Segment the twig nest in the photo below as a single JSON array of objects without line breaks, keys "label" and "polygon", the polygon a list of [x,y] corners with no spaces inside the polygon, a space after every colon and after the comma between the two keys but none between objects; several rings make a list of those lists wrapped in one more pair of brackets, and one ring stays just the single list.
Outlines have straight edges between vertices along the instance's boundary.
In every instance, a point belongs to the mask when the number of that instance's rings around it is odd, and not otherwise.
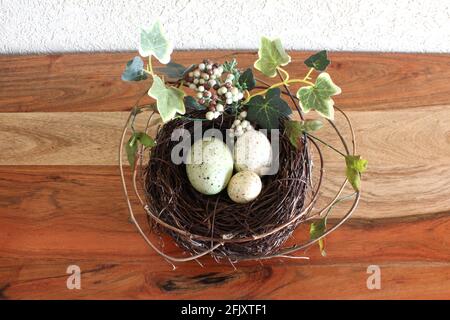
[{"label": "twig nest", "polygon": [[226,187],[233,173],[233,158],[230,150],[225,143],[217,139],[209,137],[202,140],[199,140],[192,145],[187,157],[186,171],[189,181],[196,190],[206,195],[213,195],[218,193]]},{"label": "twig nest", "polygon": [[264,175],[270,168],[272,159],[272,150],[270,142],[266,136],[261,131],[252,130],[244,133],[237,140],[234,149],[234,157],[235,167],[237,171],[250,171],[254,172],[260,176]]},{"label": "twig nest", "polygon": [[[214,195],[205,195],[197,191],[188,177],[188,165],[174,163],[171,159],[173,151],[180,142],[171,140],[174,129],[181,128],[187,130],[192,138],[194,136],[195,122],[188,119],[173,119],[160,128],[156,137],[157,145],[151,149],[149,161],[144,170],[144,186],[148,211],[153,213],[149,218],[150,224],[155,231],[169,234],[180,247],[195,255],[211,248],[211,243],[224,243],[210,254],[219,259],[223,257],[236,261],[247,259],[256,259],[277,253],[298,225],[308,216],[303,213],[305,201],[312,190],[307,187],[311,170],[311,162],[305,138],[301,137],[298,148],[293,147],[287,134],[280,135],[278,161],[281,167],[275,174],[263,176],[261,191],[255,200],[247,203],[237,203],[232,200],[225,190]],[[220,119],[202,122],[202,133],[212,128],[219,129],[224,137],[235,120],[234,115],[224,113]],[[225,161],[229,166],[224,176],[231,175],[230,155],[211,159],[212,168],[222,171]],[[190,118],[204,118],[205,111],[193,111],[186,114]],[[280,121],[280,132],[284,133],[284,121]],[[271,231],[281,225],[287,226],[273,232]],[[203,180],[209,181],[202,171]],[[161,221],[155,223],[155,216]],[[253,140],[251,146],[256,147]]]},{"label": "twig nest", "polygon": [[260,177],[255,173],[251,171],[242,171],[235,174],[231,179],[228,185],[227,191],[229,196],[234,202],[244,204],[252,201],[257,198],[261,191],[262,187],[262,183]]}]

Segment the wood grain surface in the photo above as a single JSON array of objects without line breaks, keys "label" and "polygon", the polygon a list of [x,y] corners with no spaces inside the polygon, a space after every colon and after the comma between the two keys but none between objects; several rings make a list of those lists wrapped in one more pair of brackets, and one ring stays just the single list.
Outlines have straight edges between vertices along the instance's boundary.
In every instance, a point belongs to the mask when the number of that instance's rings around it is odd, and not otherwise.
[{"label": "wood grain surface", "polygon": [[[358,153],[369,159],[369,169],[363,180],[363,195],[360,206],[350,221],[326,240],[328,257],[321,257],[315,246],[304,253],[310,260],[274,260],[261,263],[248,262],[236,265],[236,271],[230,264],[217,264],[209,258],[202,259],[203,267],[195,263],[179,264],[176,270],[148,248],[129,221],[117,167],[119,137],[128,111],[149,84],[120,82],[121,69],[134,53],[104,53],[37,56],[0,56],[0,240],[0,299],[68,299],[72,298],[181,299],[225,298],[264,299],[327,299],[344,298],[381,299],[450,298],[450,55],[343,53],[331,53],[332,64],[330,72],[344,93],[335,100],[350,116],[356,127]],[[250,66],[255,57],[255,52],[201,51],[174,53],[174,61],[187,65],[205,57],[222,60],[236,55],[242,67]],[[342,161],[327,151],[327,180],[322,197],[327,200],[343,177]],[[82,290],[68,290],[66,268],[72,264],[80,265],[82,272]],[[368,290],[366,285],[368,265],[379,265],[382,273],[381,290]],[[293,75],[302,76],[305,70],[300,62],[289,67]],[[164,236],[165,250],[174,254],[182,253]],[[307,233],[306,227],[299,227],[292,240],[302,241]],[[339,145],[328,127],[320,133],[328,141]],[[299,62],[308,56],[308,52],[291,52],[293,60]],[[136,204],[140,219],[146,218]],[[344,123],[339,116],[336,123]]]}]

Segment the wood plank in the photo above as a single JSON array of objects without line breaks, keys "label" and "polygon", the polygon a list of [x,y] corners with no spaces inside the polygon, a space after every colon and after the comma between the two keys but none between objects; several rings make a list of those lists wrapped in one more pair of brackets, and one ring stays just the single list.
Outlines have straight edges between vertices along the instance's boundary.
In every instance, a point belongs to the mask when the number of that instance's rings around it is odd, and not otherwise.
[{"label": "wood plank", "polygon": [[[123,67],[136,53],[94,53],[54,55],[0,56],[0,112],[59,111],[122,111],[131,109],[137,99],[148,89],[149,83],[123,83],[120,78]],[[447,104],[450,99],[450,54],[351,53],[345,52],[333,52],[329,54],[333,62],[329,70],[335,80],[343,89],[343,94],[335,98],[337,104],[349,110],[386,110]],[[245,67],[251,66],[256,58],[256,51],[176,51],[173,56],[173,60],[186,66],[206,58],[210,58],[220,62],[235,56],[239,61],[240,66]],[[302,77],[307,70],[302,62],[311,52],[290,52],[294,63],[288,67],[292,77]]]},{"label": "wood plank", "polygon": [[[21,165],[118,165],[119,144],[122,131],[128,117],[129,112],[111,112],[71,113],[67,112],[55,113],[38,112],[36,113],[4,113],[0,118],[0,145],[4,152],[0,159],[0,165],[14,164]],[[136,124],[136,128],[142,128],[148,119],[140,116]],[[154,136],[156,132],[156,118],[148,133]]]},{"label": "wood plank", "polygon": [[4,299],[184,299],[450,299],[449,279],[450,264],[443,263],[380,264],[381,274],[381,290],[367,290],[366,283],[368,275],[366,264],[307,265],[297,262],[288,262],[240,267],[236,270],[218,265],[210,265],[206,268],[184,265],[173,271],[167,269],[159,270],[154,265],[159,258],[155,258],[151,263],[133,263],[127,262],[119,264],[85,262],[78,262],[81,270],[81,290],[67,290],[66,285],[67,277],[66,270],[68,265],[76,262],[73,258],[64,261],[38,260],[19,265],[17,261],[8,264],[4,259],[0,259],[0,264],[8,266],[0,269],[0,297]]},{"label": "wood plank", "polygon": [[[175,271],[171,271],[171,266],[149,249],[131,224],[127,222],[128,216],[121,192],[116,167],[94,166],[39,166],[35,167],[3,166],[0,170],[0,294],[3,298],[199,298],[209,297],[230,298],[450,298],[450,255],[449,248],[450,216],[448,212],[405,218],[388,218],[373,220],[363,218],[353,219],[327,239],[327,258],[321,257],[314,246],[304,253],[312,259],[308,261],[274,260],[261,264],[249,263],[238,264],[236,272],[229,264],[216,265],[211,259],[201,259],[207,268],[203,268],[195,263],[179,264]],[[69,264],[78,264],[83,270],[82,291],[70,291],[65,288],[66,269]],[[378,264],[382,271],[382,291],[370,291],[366,289],[367,265]],[[179,255],[179,250],[165,237],[166,252]],[[301,241],[307,233],[307,227],[300,227],[295,237]]]},{"label": "wood plank", "polygon": [[[450,126],[450,108],[446,106],[434,106],[424,110],[415,108],[393,111],[387,116],[385,111],[364,111],[348,112],[356,128],[358,152],[369,160],[369,169],[365,175],[363,184],[364,194],[356,216],[371,218],[420,215],[450,210],[449,186],[450,182],[450,144],[444,142]],[[0,146],[3,151],[0,161],[0,165],[116,165],[118,160],[118,144],[127,113],[96,113],[4,113],[0,119]],[[323,200],[329,200],[344,176],[343,163],[341,158],[324,148],[326,160],[326,182],[323,189]],[[338,147],[339,142],[330,127],[325,127],[318,135]],[[145,116],[138,121],[138,127],[145,123]],[[339,116],[336,122],[340,125],[344,124],[344,120]],[[154,135],[155,126],[151,130]]]}]

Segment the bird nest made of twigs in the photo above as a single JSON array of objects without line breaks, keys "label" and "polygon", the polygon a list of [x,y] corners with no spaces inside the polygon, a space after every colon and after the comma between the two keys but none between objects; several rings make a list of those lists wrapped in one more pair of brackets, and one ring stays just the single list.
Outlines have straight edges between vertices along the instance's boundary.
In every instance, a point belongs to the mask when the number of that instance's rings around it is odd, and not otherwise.
[{"label": "bird nest made of twigs", "polygon": [[[336,202],[343,191],[346,181],[341,185],[332,201],[318,212],[312,210],[317,201],[324,174],[324,163],[323,154],[318,143],[305,134],[300,140],[300,148],[295,148],[290,141],[284,129],[284,122],[280,120],[279,153],[279,168],[276,174],[262,177],[263,189],[256,200],[246,204],[239,204],[232,201],[224,190],[220,194],[208,196],[200,193],[193,188],[188,179],[185,164],[175,164],[171,159],[173,147],[178,143],[171,138],[174,129],[184,129],[191,133],[194,129],[195,118],[201,117],[202,112],[195,111],[182,118],[174,119],[159,127],[155,140],[157,145],[150,149],[148,163],[142,162],[142,152],[135,167],[141,166],[140,170],[134,170],[133,186],[147,214],[149,223],[153,231],[166,234],[173,238],[177,245],[191,255],[187,257],[177,258],[168,255],[155,245],[143,231],[132,214],[132,218],[144,238],[157,252],[170,261],[190,261],[209,254],[218,259],[225,258],[232,262],[247,260],[267,259],[277,257],[293,257],[289,255],[318,241],[340,226],[349,217],[356,207],[359,199],[359,191],[356,195],[353,205],[337,224],[318,237],[305,242],[287,247],[283,246],[299,224],[318,218]],[[203,131],[213,128],[224,131],[229,128],[234,119],[232,115],[224,114],[221,118],[201,123]],[[318,175],[314,185],[312,181],[313,168],[312,149],[316,157],[314,167]],[[140,182],[143,186],[144,196],[140,196],[136,186]],[[343,137],[337,127],[333,126],[338,136]],[[351,127],[348,117],[341,110],[337,108],[345,117]],[[341,139],[345,149],[349,149],[344,139]],[[130,200],[124,184],[129,206]]]},{"label": "bird nest made of twigs", "polygon": [[[151,150],[150,160],[144,170],[145,193],[151,222],[155,221],[155,226],[172,236],[179,246],[195,255],[206,251],[216,244],[221,243],[211,254],[218,257],[225,257],[235,260],[257,258],[275,253],[289,237],[296,227],[307,215],[302,211],[306,196],[311,163],[308,152],[308,146],[303,139],[301,151],[294,148],[286,136],[281,134],[279,145],[279,158],[280,168],[276,174],[263,177],[263,188],[256,200],[246,204],[235,203],[228,197],[226,189],[217,195],[207,196],[195,190],[189,182],[184,165],[174,164],[171,160],[172,149],[178,142],[170,140],[174,129],[182,128],[194,134],[194,121],[177,119],[163,126],[156,136],[157,145]],[[220,119],[206,122],[202,127],[203,131],[212,128],[222,130],[225,137],[225,129],[229,128],[234,120],[233,115],[225,115]],[[199,115],[191,114],[194,118]]]}]

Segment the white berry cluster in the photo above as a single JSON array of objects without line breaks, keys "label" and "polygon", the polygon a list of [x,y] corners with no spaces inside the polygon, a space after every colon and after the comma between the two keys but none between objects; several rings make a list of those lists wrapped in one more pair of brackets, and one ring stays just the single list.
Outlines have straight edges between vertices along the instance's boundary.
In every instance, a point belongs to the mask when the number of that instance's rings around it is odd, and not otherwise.
[{"label": "white berry cluster", "polygon": [[253,126],[251,125],[249,121],[246,120],[247,115],[247,111],[242,111],[234,122],[229,130],[229,135],[232,137],[239,137],[248,131],[254,130]]},{"label": "white berry cluster", "polygon": [[189,88],[196,91],[197,102],[208,109],[208,111],[205,116],[209,121],[219,117],[224,112],[226,108],[236,103],[244,98],[244,93],[235,86],[235,76],[231,73],[226,73],[225,81],[223,78],[224,70],[223,66],[206,59],[198,65],[193,67],[191,71],[186,74],[184,79]]}]

